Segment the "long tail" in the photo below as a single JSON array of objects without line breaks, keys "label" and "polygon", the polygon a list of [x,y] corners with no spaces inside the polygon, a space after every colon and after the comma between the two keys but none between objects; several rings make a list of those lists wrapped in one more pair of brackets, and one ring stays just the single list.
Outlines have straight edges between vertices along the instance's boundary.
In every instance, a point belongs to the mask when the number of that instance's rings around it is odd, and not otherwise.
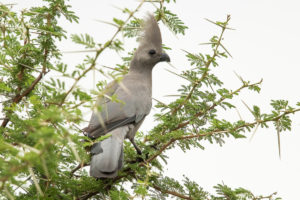
[{"label": "long tail", "polygon": [[125,137],[129,130],[129,126],[124,126],[116,129],[108,133],[112,135],[108,138],[95,144],[91,150],[92,156],[90,168],[90,175],[97,178],[113,178],[117,176],[118,171],[123,165],[123,142]]}]

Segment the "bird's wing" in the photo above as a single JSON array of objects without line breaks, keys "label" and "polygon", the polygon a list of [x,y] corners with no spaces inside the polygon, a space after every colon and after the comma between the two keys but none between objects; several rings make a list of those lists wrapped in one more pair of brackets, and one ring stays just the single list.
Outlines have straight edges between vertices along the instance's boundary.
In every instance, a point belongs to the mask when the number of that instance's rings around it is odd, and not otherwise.
[{"label": "bird's wing", "polygon": [[131,92],[124,89],[115,81],[108,85],[108,89],[106,95],[113,96],[111,95],[116,95],[121,102],[117,102],[113,101],[106,97],[102,97],[97,100],[96,106],[100,106],[100,110],[94,111],[90,120],[88,127],[84,129],[88,136],[92,138],[97,138],[116,128],[139,121],[145,116],[136,115],[135,102],[132,100],[134,99],[130,93]]},{"label": "bird's wing", "polygon": [[136,118],[136,116],[132,116],[134,117],[128,117],[121,119],[117,121],[109,122],[111,123],[106,123],[104,126],[100,124],[97,126],[90,127],[89,130],[85,131],[87,132],[89,137],[94,139],[99,137],[102,135],[104,135],[109,132],[115,129],[116,128],[135,122]]}]

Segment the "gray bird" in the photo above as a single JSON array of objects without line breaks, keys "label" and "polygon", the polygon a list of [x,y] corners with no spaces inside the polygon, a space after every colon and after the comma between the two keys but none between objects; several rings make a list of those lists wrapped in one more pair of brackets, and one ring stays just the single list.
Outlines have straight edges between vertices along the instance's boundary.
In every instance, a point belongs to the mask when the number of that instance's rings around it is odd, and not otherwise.
[{"label": "gray bird", "polygon": [[[112,178],[116,177],[123,164],[123,142],[126,137],[131,141],[138,153],[141,154],[141,150],[137,146],[134,141],[134,137],[137,131],[150,111],[152,104],[152,70],[155,65],[162,61],[170,62],[169,56],[162,51],[162,43],[160,29],[153,15],[149,15],[143,25],[143,32],[138,49],[136,51],[130,64],[130,68],[128,74],[124,76],[121,82],[113,81],[106,88],[104,97],[97,98],[96,107],[101,108],[94,111],[91,117],[88,127],[84,129],[87,135],[91,138],[95,139],[103,135],[111,134],[111,136],[102,141],[94,144],[91,149],[92,157],[90,167],[90,175],[97,178]],[[121,102],[116,102],[106,97],[116,95]]]}]

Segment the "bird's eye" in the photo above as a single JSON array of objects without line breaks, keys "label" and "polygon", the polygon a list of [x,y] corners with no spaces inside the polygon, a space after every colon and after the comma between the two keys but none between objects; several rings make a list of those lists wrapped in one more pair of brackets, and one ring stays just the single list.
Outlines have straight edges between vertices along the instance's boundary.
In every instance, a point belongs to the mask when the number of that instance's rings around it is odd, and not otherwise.
[{"label": "bird's eye", "polygon": [[155,50],[151,49],[149,52],[150,55],[153,55],[157,52]]}]

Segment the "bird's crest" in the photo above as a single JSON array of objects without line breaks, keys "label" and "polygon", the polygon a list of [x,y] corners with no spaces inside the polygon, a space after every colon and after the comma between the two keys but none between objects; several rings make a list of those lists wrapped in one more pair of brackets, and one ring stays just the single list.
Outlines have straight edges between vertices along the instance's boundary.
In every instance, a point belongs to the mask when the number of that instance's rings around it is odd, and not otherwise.
[{"label": "bird's crest", "polygon": [[142,26],[143,30],[142,35],[140,39],[140,43],[142,47],[143,44],[151,44],[151,43],[158,47],[160,47],[162,43],[161,34],[158,24],[155,18],[152,14],[148,14],[148,15],[144,21],[143,20]]}]

